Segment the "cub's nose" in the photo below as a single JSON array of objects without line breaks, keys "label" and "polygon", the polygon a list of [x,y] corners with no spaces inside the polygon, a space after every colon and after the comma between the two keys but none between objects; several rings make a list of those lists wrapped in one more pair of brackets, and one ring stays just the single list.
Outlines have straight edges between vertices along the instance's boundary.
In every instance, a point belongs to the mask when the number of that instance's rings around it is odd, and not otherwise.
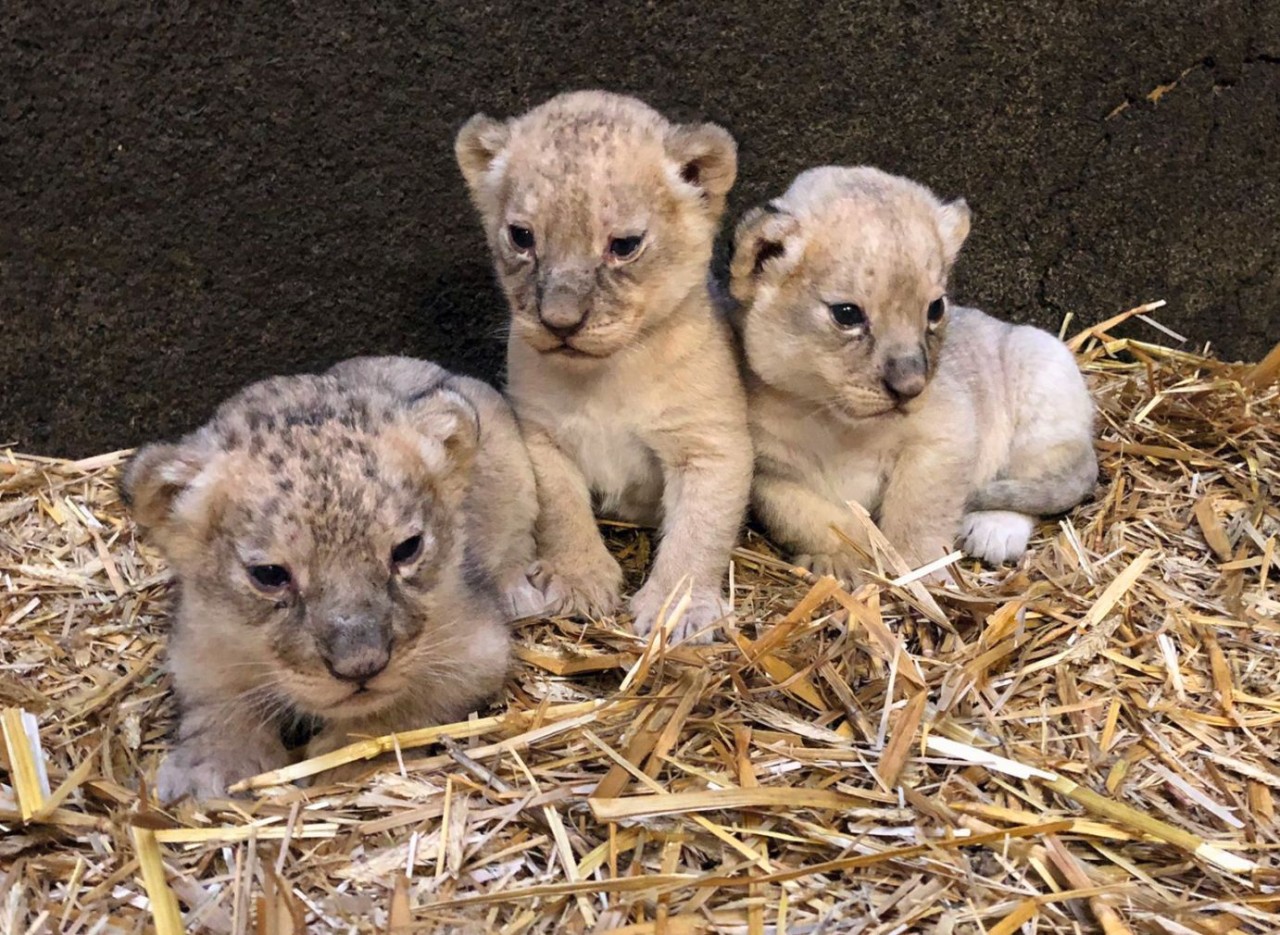
[{"label": "cub's nose", "polygon": [[569,290],[552,288],[544,295],[538,309],[539,320],[545,329],[552,334],[562,339],[569,337],[581,330],[588,317],[586,305],[581,296]]},{"label": "cub's nose", "polygon": [[362,684],[372,679],[388,666],[391,654],[391,635],[387,629],[370,624],[344,619],[338,625],[331,627],[318,644],[320,654],[329,672],[334,678],[344,681]]},{"label": "cub's nose", "polygon": [[585,321],[585,316],[574,321],[566,323],[559,323],[551,320],[545,317],[540,317],[541,323],[546,330],[557,337],[563,339],[571,336],[581,330]]},{"label": "cub's nose", "polygon": [[376,650],[368,650],[337,658],[325,658],[325,665],[329,667],[329,673],[334,678],[363,685],[386,668],[392,657],[387,649]]},{"label": "cub's nose", "polygon": [[914,398],[924,390],[927,382],[927,364],[923,351],[910,354],[895,356],[888,359],[885,365],[883,379],[886,388],[892,396],[900,400]]},{"label": "cub's nose", "polygon": [[337,679],[362,685],[376,676],[387,667],[390,657],[389,647],[378,647],[370,646],[337,656],[326,655],[324,660],[329,672]]}]

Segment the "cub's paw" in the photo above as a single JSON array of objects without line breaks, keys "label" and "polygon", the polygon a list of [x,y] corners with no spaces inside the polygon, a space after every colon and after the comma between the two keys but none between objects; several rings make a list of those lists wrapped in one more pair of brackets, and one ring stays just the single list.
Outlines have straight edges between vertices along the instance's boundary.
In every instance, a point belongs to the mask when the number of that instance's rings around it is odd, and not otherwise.
[{"label": "cub's paw", "polygon": [[[719,634],[719,623],[732,619],[732,608],[716,588],[693,588],[689,605],[672,630],[671,643],[685,642],[704,643],[716,639]],[[659,618],[664,603],[668,603],[667,614],[673,613],[684,592],[678,588],[673,595],[671,589],[659,585],[651,579],[633,596],[630,605],[634,618],[633,628],[639,635],[648,635],[655,626],[665,622]]]},{"label": "cub's paw", "polygon": [[546,594],[531,582],[527,574],[522,570],[508,576],[501,586],[501,598],[503,611],[508,621],[512,621],[541,616],[549,612],[549,602]]},{"label": "cub's paw", "polygon": [[605,553],[607,564],[602,560],[593,566],[580,566],[571,570],[555,567],[546,561],[535,562],[528,571],[528,579],[543,596],[544,606],[541,613],[580,616],[595,620],[612,614],[619,604],[622,572],[617,562]]},{"label": "cub's paw", "polygon": [[285,756],[254,755],[251,751],[212,750],[192,745],[180,745],[171,751],[157,771],[155,791],[161,803],[169,803],[188,795],[197,800],[227,797],[229,786],[238,781],[285,765]]},{"label": "cub's paw", "polygon": [[992,565],[998,565],[1018,558],[1026,551],[1035,520],[1026,514],[1009,511],[977,511],[965,515],[962,522],[961,533],[962,547],[966,553]]},{"label": "cub's paw", "polygon": [[833,576],[847,587],[855,585],[860,579],[861,565],[854,554],[842,552],[834,553],[811,553],[794,556],[794,564],[807,569],[817,576]]}]

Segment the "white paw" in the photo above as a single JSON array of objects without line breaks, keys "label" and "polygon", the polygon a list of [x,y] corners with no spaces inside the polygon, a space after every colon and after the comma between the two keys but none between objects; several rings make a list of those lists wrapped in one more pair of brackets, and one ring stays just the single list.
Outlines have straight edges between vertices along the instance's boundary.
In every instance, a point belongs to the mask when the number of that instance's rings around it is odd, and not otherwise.
[{"label": "white paw", "polygon": [[528,571],[528,578],[534,587],[541,592],[544,602],[542,613],[580,616],[595,620],[610,615],[619,604],[622,572],[616,561],[609,557],[610,568],[602,563],[596,570],[577,568],[571,571],[557,569],[545,561],[535,562]]},{"label": "white paw", "polygon": [[1029,539],[1034,527],[1034,518],[1018,512],[992,510],[972,512],[964,516],[961,528],[961,541],[965,552],[990,564],[997,565],[1016,560],[1026,551]]},{"label": "white paw", "polygon": [[794,563],[811,571],[814,575],[834,577],[847,586],[858,582],[861,567],[857,559],[851,552],[838,552],[836,553],[821,553],[801,554],[794,557]]},{"label": "white paw", "polygon": [[[694,588],[688,605],[671,632],[671,643],[678,643],[687,641],[696,643],[711,642],[720,633],[717,624],[733,619],[731,606],[721,595],[718,589]],[[630,605],[634,618],[633,629],[641,636],[649,634],[655,626],[666,621],[658,619],[664,604],[668,603],[666,615],[672,614],[683,596],[683,588],[672,589],[659,585],[651,579],[633,596]]]}]

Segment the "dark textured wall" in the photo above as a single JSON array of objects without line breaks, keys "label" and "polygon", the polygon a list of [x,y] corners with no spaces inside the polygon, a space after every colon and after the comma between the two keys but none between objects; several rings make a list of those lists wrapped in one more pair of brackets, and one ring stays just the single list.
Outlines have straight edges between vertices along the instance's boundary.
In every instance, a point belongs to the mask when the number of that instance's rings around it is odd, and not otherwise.
[{"label": "dark textured wall", "polygon": [[562,90],[596,85],[636,93],[676,118],[719,120],[739,137],[741,170],[730,216],[784,187],[795,172],[813,164],[871,162],[969,199],[977,218],[952,291],[1001,315],[1055,326],[1065,311],[1092,322],[1148,298],[1170,299],[1162,321],[1230,356],[1257,357],[1280,336],[1280,4],[1267,0],[1207,4],[962,0],[956,2],[806,3],[600,2],[500,5],[444,2],[169,4],[10,0],[0,10],[0,297],[0,441],[47,453],[84,454],[190,428],[240,384],[273,372],[317,368],[354,353],[389,350],[433,357],[450,366],[493,377],[500,363],[501,302],[450,151],[454,130],[474,110],[509,115]]}]

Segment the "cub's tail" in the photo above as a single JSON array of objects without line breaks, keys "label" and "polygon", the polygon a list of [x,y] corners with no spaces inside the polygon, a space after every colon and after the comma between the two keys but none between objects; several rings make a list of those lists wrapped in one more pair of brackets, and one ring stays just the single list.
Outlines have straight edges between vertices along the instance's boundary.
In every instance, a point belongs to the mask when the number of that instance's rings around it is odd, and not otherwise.
[{"label": "cub's tail", "polygon": [[[1035,476],[1018,477],[1019,466],[1026,470],[1032,466],[1028,464],[1019,465],[1016,457],[1008,475],[992,481],[980,488],[969,501],[968,510],[997,510],[1014,511],[1037,516],[1047,516],[1065,512],[1089,497],[1095,489],[1098,471],[1096,457],[1090,442],[1064,442],[1055,446],[1053,451],[1040,453],[1034,460],[1041,470],[1028,471]],[[1047,463],[1055,466],[1050,470],[1042,470]]]}]

